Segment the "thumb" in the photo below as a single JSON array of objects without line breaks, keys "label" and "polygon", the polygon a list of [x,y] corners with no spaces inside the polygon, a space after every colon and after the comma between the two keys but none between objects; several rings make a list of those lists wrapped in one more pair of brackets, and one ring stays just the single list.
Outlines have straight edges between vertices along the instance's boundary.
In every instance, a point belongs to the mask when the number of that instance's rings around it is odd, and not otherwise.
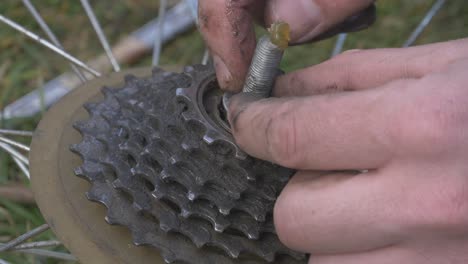
[{"label": "thumb", "polygon": [[266,5],[265,19],[267,25],[277,21],[283,21],[288,23],[291,28],[291,40],[293,44],[301,43],[333,36],[333,35],[342,32],[355,31],[371,25],[375,18],[375,9],[372,4],[375,0],[337,0],[333,1],[323,0],[269,0]]}]

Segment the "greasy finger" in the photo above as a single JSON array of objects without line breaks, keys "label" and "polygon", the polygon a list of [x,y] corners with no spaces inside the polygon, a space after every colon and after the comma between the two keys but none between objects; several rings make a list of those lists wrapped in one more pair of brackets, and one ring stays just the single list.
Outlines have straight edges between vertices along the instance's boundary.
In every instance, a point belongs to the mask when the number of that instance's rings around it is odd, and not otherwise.
[{"label": "greasy finger", "polygon": [[217,76],[221,88],[232,91],[238,91],[241,89],[244,79],[252,58],[256,43],[253,22],[254,20],[253,13],[263,13],[262,7],[265,1],[249,0],[230,1],[226,0],[199,0],[199,27],[205,41],[212,53]]},{"label": "greasy finger", "polygon": [[[395,119],[402,115],[395,111],[403,101],[398,99],[402,96],[396,89],[383,88],[349,93],[344,93],[304,97],[272,98],[256,101],[247,94],[241,94],[233,96],[229,105],[229,119],[234,137],[241,148],[251,155],[266,160],[288,167],[298,169],[330,170],[349,169],[364,169],[381,167],[391,159],[396,146],[393,141],[394,137],[388,135]],[[412,83],[411,79],[390,84],[403,89]]]},{"label": "greasy finger", "polygon": [[419,78],[432,72],[440,70],[454,61],[464,57],[468,59],[468,39],[461,39],[452,41],[407,48],[360,50],[348,51],[321,64],[283,75],[277,78],[273,92],[274,96],[299,96],[338,92],[359,90],[377,87],[396,79]]},{"label": "greasy finger", "polygon": [[291,27],[291,40],[293,44],[302,43],[312,40],[320,34],[325,32],[351,16],[363,10],[372,4],[375,0],[337,0],[333,1],[323,0],[269,0],[266,5],[265,20],[267,25],[277,21],[283,21],[289,23]]}]

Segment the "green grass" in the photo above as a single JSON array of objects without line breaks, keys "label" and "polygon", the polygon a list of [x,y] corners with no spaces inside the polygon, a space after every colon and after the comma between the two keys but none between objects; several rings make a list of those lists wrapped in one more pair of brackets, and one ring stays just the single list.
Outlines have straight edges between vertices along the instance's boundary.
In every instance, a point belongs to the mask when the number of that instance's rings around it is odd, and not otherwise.
[{"label": "green grass", "polygon": [[[44,82],[63,72],[69,65],[62,59],[1,24],[0,25],[0,109],[30,91]],[[401,46],[433,2],[429,0],[406,1],[402,0],[377,0],[379,17],[376,24],[368,30],[350,35],[345,45],[345,49],[360,48],[393,47]],[[33,1],[54,31],[64,43],[65,49],[85,61],[103,52],[78,1],[45,0],[43,1]],[[105,32],[112,44],[154,17],[157,13],[156,1],[144,0],[122,0],[120,1],[92,1]],[[451,0],[435,18],[433,22],[418,40],[418,44],[461,38],[468,35],[468,5],[465,0]],[[8,240],[43,223],[44,221],[37,207],[17,204],[0,198],[0,243]],[[194,29],[164,47],[161,64],[182,65],[200,62],[205,47],[200,36]],[[316,64],[328,58],[333,48],[335,38],[321,42],[288,49],[281,66],[288,71]],[[19,0],[1,0],[0,13],[20,23],[35,32],[41,31]],[[0,184],[15,182],[27,183],[6,154],[0,152]],[[0,121],[0,127],[5,128],[33,130],[41,116],[18,120]],[[35,258],[19,254],[3,253],[0,257],[12,263],[58,263],[53,261]],[[150,55],[138,64],[141,65],[150,65]],[[43,239],[53,238],[53,234],[49,232],[42,235]],[[125,68],[133,65],[124,65]]]}]

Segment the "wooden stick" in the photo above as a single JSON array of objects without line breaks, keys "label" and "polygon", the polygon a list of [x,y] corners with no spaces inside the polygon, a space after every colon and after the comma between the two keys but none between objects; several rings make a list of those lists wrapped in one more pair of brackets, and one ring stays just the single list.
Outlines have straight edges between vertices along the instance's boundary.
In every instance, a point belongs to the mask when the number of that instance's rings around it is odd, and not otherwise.
[{"label": "wooden stick", "polygon": [[34,196],[32,191],[27,187],[19,184],[6,184],[8,185],[0,186],[0,197],[3,198],[7,199],[13,202],[24,204],[34,204],[35,202]]}]

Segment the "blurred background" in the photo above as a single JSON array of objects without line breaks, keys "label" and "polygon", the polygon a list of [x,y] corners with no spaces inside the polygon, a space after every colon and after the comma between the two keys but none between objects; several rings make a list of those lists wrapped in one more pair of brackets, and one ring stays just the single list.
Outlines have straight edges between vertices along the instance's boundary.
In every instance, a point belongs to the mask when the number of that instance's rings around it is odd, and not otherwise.
[{"label": "blurred background", "polygon": [[[68,62],[0,22],[0,110],[50,80],[68,70]],[[401,47],[433,4],[434,0],[377,0],[378,19],[375,25],[365,31],[349,34],[343,49],[361,49],[387,47]],[[0,150],[0,243],[4,243],[44,222],[29,189],[29,182],[21,173],[8,155]],[[62,42],[65,50],[84,61],[89,61],[103,53],[102,48],[79,1],[75,0],[39,0],[33,2],[47,23]],[[150,0],[95,1],[91,3],[110,43],[114,45],[158,15],[158,1]],[[461,38],[468,36],[468,2],[464,0],[448,0],[414,44],[422,44]],[[194,26],[167,43],[163,47],[160,65],[176,66],[201,63],[205,50],[202,39]],[[319,63],[330,57],[337,37],[320,42],[287,49],[281,68],[288,71]],[[45,35],[20,0],[2,0],[0,4],[0,13],[41,36]],[[46,109],[45,104],[39,113],[27,118],[0,118],[0,128],[27,130],[33,130]],[[12,263],[65,263],[58,261],[35,257],[18,253],[0,253],[1,258]],[[122,68],[151,65],[151,51],[148,50],[121,64]],[[41,235],[38,239],[53,239],[53,234],[49,231]],[[28,138],[13,138],[29,145]],[[172,6],[177,1],[169,1]]]}]

